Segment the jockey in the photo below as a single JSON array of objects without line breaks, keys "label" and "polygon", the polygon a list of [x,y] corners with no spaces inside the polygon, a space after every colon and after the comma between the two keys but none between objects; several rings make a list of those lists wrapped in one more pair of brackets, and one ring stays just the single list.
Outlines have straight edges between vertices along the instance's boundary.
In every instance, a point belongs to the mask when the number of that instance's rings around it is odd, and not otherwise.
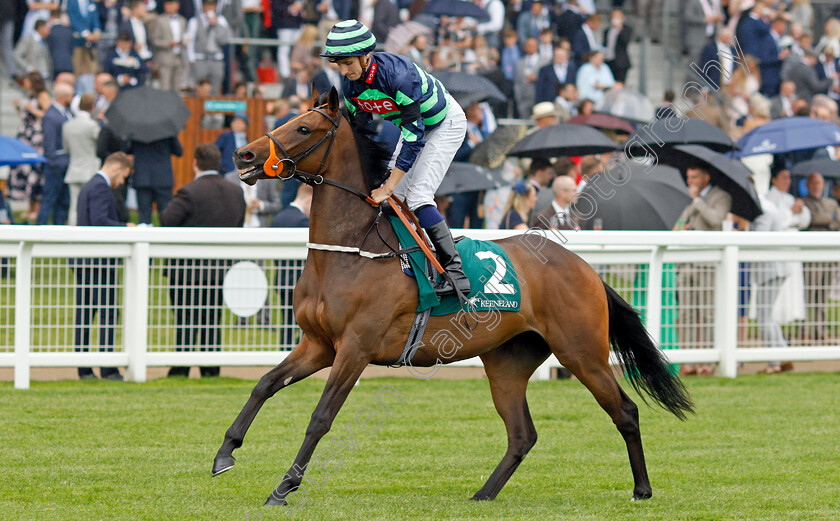
[{"label": "jockey", "polygon": [[401,129],[401,145],[394,167],[385,183],[372,191],[371,198],[379,203],[394,194],[405,202],[430,237],[442,265],[455,287],[446,279],[436,290],[438,295],[454,294],[456,288],[466,296],[470,293],[470,283],[463,271],[461,259],[447,224],[434,203],[434,195],[464,138],[467,124],[463,110],[452,98],[440,82],[406,57],[384,52],[373,53],[377,41],[367,27],[356,20],[347,20],[335,24],[328,36],[322,56],[337,64],[342,75],[342,89],[348,111],[362,125],[377,113]]}]

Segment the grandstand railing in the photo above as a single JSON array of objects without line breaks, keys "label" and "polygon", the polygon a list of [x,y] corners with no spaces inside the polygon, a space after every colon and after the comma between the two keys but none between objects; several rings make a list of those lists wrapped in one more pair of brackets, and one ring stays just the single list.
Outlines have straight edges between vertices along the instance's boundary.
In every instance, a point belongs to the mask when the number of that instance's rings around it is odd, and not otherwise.
[{"label": "grandstand railing", "polygon": [[[307,229],[244,229],[124,228],[3,226],[0,230],[0,367],[14,367],[16,388],[29,388],[30,367],[127,366],[127,380],[145,382],[148,367],[177,365],[268,366],[278,364],[292,348],[299,331],[289,316],[289,292],[306,257]],[[828,232],[660,232],[566,231],[562,234],[544,231],[457,230],[473,238],[488,239],[516,235],[537,257],[548,240],[562,243],[590,263],[604,279],[641,312],[649,332],[672,363],[716,363],[719,376],[736,377],[739,362],[818,360],[840,360],[840,346],[836,340],[812,340],[805,332],[817,327],[837,339],[840,320],[838,309],[838,233]],[[760,325],[746,312],[739,321],[739,293],[746,289],[739,263],[779,262],[805,262],[807,282],[822,280],[823,287],[805,287],[805,292],[825,290],[827,301],[810,315],[783,325],[789,347],[765,347],[756,331]],[[245,262],[259,281],[243,285],[242,276],[225,291],[224,301],[187,302],[188,309],[210,309],[218,312],[219,351],[181,351],[170,292],[176,272],[192,270],[203,259],[224,275],[234,263]],[[91,326],[75,327],[77,274],[79,259],[116,259],[109,265],[117,274],[113,280],[90,280],[94,288],[110,287],[106,304],[115,310],[113,353],[101,349],[98,316]],[[205,285],[221,288],[228,280],[223,275],[209,281],[181,280],[182,289]],[[558,362],[552,357],[534,374],[545,379]],[[230,307],[245,307],[262,309],[254,316],[238,317]],[[475,357],[452,365],[481,366]],[[680,285],[690,278],[694,293],[685,293]],[[86,330],[91,339],[80,342],[77,329]],[[75,352],[79,343],[89,346],[91,352]],[[526,285],[527,274],[519,274]]]}]

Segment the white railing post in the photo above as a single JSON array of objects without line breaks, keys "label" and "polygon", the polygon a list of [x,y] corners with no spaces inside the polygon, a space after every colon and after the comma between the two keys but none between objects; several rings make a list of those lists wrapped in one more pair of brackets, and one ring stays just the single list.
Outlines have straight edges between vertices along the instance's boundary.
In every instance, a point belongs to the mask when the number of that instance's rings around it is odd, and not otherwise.
[{"label": "white railing post", "polygon": [[658,347],[661,342],[662,289],[663,265],[662,259],[665,248],[661,246],[653,248],[649,264],[647,285],[646,308],[645,312],[646,322],[645,326],[649,334]]},{"label": "white railing post", "polygon": [[532,381],[543,381],[550,380],[551,376],[551,370],[552,360],[555,355],[551,354],[548,359],[541,364],[533,373],[529,380]]},{"label": "white railing post", "polygon": [[132,247],[131,255],[127,260],[124,275],[125,286],[124,307],[125,326],[124,331],[124,342],[128,357],[127,380],[140,383],[146,382],[147,374],[148,311],[149,301],[149,285],[150,243],[135,243]]},{"label": "white railing post", "polygon": [[720,361],[716,371],[717,375],[732,378],[737,377],[737,358],[736,354],[738,334],[738,297],[739,285],[738,246],[723,246],[721,262],[715,278],[714,345],[721,349]]},{"label": "white railing post", "polygon": [[30,385],[31,299],[32,263],[32,243],[23,241],[19,245],[16,261],[15,276],[15,346],[14,369],[14,388],[19,389],[28,389]]}]

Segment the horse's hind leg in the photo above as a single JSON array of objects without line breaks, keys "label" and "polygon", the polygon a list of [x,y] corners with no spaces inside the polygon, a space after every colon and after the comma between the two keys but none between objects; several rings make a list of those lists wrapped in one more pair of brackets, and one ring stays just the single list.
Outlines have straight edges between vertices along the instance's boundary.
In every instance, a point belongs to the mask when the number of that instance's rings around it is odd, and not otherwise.
[{"label": "horse's hind leg", "polygon": [[503,458],[484,485],[471,499],[476,500],[485,500],[494,499],[536,442],[537,434],[530,415],[526,398],[526,389],[529,378],[550,353],[549,349],[539,337],[520,336],[513,339],[494,350],[481,356],[490,385],[493,400],[497,411],[505,423],[508,439],[508,448]]},{"label": "horse's hind leg", "polygon": [[[638,409],[636,405],[623,390],[616,380],[606,360],[598,361],[594,358],[580,358],[576,361],[562,362],[591,392],[599,404],[609,415],[624,439],[627,449],[634,480],[634,489],[633,500],[646,499],[651,497],[652,492],[647,473],[640,433]],[[585,366],[580,361],[592,362]]]},{"label": "horse's hind leg", "polygon": [[309,335],[304,335],[299,344],[282,362],[263,376],[253,390],[247,402],[231,426],[226,432],[224,442],[218,451],[213,464],[212,475],[215,476],[232,468],[234,464],[233,450],[241,446],[246,432],[262,406],[266,401],[282,388],[307,377],[319,370],[332,364],[335,354],[333,350],[313,341]]}]

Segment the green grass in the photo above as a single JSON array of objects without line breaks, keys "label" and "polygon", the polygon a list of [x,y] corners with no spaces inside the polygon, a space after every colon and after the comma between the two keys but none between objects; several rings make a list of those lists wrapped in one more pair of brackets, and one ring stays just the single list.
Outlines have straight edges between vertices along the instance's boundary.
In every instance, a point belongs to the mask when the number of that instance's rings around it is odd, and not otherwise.
[{"label": "green grass", "polygon": [[325,384],[317,380],[300,382],[269,400],[253,424],[233,470],[215,478],[210,477],[211,462],[227,428],[244,403],[254,382],[225,379],[213,381],[159,380],[144,384],[104,382],[34,382],[31,391],[15,391],[9,383],[0,384],[0,453],[4,458],[0,489],[0,520],[159,520],[331,519],[716,520],[831,520],[840,517],[838,436],[840,423],[838,374],[795,374],[778,377],[746,376],[736,380],[691,378],[686,381],[697,403],[697,414],[684,423],[662,411],[641,407],[641,424],[654,498],[631,504],[632,480],[623,441],[609,420],[578,381],[533,382],[529,388],[530,407],[541,438],[495,501],[478,503],[466,501],[485,481],[506,448],[503,426],[493,407],[486,380],[448,381],[405,379],[367,379],[354,390],[324,441],[346,434],[345,427],[363,407],[374,406],[374,397],[384,385],[392,385],[406,400],[405,405],[389,400],[393,413],[375,434],[365,435],[354,425],[359,451],[341,453],[341,469],[324,477],[321,489],[305,485],[308,502],[293,514],[286,508],[260,508],[272,487],[292,463],[312,411]]}]

